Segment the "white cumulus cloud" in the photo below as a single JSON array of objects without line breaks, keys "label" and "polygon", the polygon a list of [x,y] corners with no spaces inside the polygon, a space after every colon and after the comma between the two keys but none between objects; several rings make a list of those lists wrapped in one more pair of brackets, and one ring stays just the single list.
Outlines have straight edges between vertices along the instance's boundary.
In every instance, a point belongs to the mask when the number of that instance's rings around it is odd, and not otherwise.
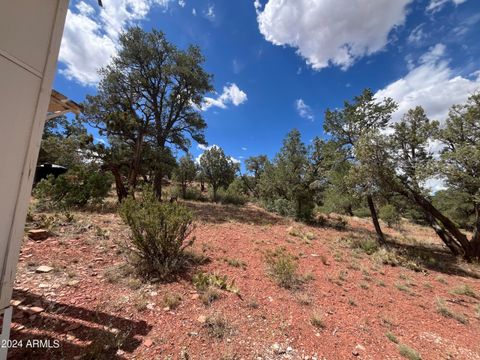
[{"label": "white cumulus cloud", "polygon": [[233,104],[235,107],[247,101],[247,94],[243,91],[234,83],[223,87],[223,93],[216,98],[209,97],[205,97],[203,107],[202,105],[202,110],[206,110],[213,106],[221,108],[226,109],[228,104]]},{"label": "white cumulus cloud", "polygon": [[256,0],[254,4],[257,12],[257,19],[260,31],[267,41],[280,46],[288,45],[296,49],[298,54],[302,56],[313,69],[319,70],[332,64],[347,70],[358,58],[380,51],[387,45],[390,32],[396,27],[404,23],[407,11],[407,5],[413,0],[269,0],[262,11],[260,2]]},{"label": "white cumulus cloud", "polygon": [[447,117],[449,108],[454,104],[464,103],[470,95],[480,88],[480,72],[476,72],[468,77],[458,75],[454,69],[450,67],[450,64],[446,55],[446,47],[442,44],[437,44],[429,49],[429,51],[422,56],[417,64],[403,77],[390,84],[375,94],[376,98],[380,99],[386,97],[391,97],[400,105],[393,117],[393,121],[397,121],[410,109],[419,105],[423,107],[430,118],[435,120],[444,121]]},{"label": "white cumulus cloud", "polygon": [[60,73],[68,79],[74,80],[83,85],[94,85],[99,82],[98,69],[108,64],[109,60],[116,54],[119,34],[127,27],[146,18],[152,6],[157,6],[167,7],[170,0],[110,0],[103,2],[104,7],[92,6],[83,1],[76,1],[74,7],[68,10],[59,56],[59,60],[61,64]]},{"label": "white cumulus cloud", "polygon": [[312,111],[311,107],[306,104],[303,99],[297,99],[295,102],[295,106],[298,113],[300,117],[313,121],[314,119],[313,111]]}]

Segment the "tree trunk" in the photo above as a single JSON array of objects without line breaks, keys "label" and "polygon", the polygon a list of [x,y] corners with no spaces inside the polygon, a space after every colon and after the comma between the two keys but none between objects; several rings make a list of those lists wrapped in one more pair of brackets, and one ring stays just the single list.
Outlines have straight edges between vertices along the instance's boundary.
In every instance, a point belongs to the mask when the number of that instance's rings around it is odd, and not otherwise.
[{"label": "tree trunk", "polygon": [[382,231],[379,223],[377,214],[373,200],[372,196],[371,195],[367,195],[367,200],[372,219],[372,221],[374,225],[377,237],[378,242],[383,245],[385,245],[386,241],[384,235]]},{"label": "tree trunk", "polygon": [[[480,240],[475,241],[475,233],[471,243],[468,239],[450,219],[445,216],[428,201],[425,197],[408,186],[404,184],[405,188],[398,186],[395,187],[395,191],[404,196],[405,196],[421,207],[423,211],[441,225],[438,229],[434,228],[437,234],[455,255],[459,247],[461,248],[461,252],[466,260],[469,261],[473,258],[480,258]],[[477,219],[477,225],[479,225]]]},{"label": "tree trunk", "polygon": [[445,231],[445,229],[440,226],[430,213],[426,213],[427,220],[436,233],[444,243],[448,247],[452,254],[456,256],[465,254],[461,246],[450,234]]},{"label": "tree trunk", "polygon": [[352,205],[350,204],[348,204],[345,209],[345,211],[347,214],[348,215],[353,217],[354,215],[352,208]]},{"label": "tree trunk", "polygon": [[182,188],[182,195],[183,199],[186,199],[186,191],[187,185],[184,183],[183,182],[181,186]]},{"label": "tree trunk", "polygon": [[117,194],[118,201],[121,202],[128,196],[128,192],[123,183],[119,169],[115,166],[113,166],[108,169],[112,172],[112,173],[115,179],[116,190]]},{"label": "tree trunk", "polygon": [[214,202],[217,202],[217,187],[212,186],[213,190],[213,198]]},{"label": "tree trunk", "polygon": [[159,201],[161,201],[162,197],[162,189],[163,173],[161,170],[157,170],[154,177],[154,189],[156,196]]},{"label": "tree trunk", "polygon": [[472,250],[471,257],[473,258],[480,259],[480,203],[476,203],[475,206],[475,223],[473,236],[471,242],[471,252]]},{"label": "tree trunk", "polygon": [[138,139],[136,142],[133,162],[132,163],[129,174],[128,183],[131,193],[134,193],[137,185],[137,180],[140,167],[143,147],[143,139]]}]

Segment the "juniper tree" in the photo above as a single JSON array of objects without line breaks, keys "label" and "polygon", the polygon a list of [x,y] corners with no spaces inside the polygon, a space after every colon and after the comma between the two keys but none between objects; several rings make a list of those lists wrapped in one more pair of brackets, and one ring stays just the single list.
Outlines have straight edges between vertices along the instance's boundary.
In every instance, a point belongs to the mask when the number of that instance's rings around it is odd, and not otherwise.
[{"label": "juniper tree", "polygon": [[[374,93],[369,89],[365,89],[361,95],[354,97],[353,102],[345,101],[342,109],[332,110],[327,110],[325,115],[324,128],[327,133],[331,134],[340,149],[345,152],[347,160],[350,161],[352,166],[351,173],[355,174],[358,166],[369,166],[356,158],[355,149],[362,137],[367,136],[372,133],[377,133],[385,129],[398,105],[390,98],[386,98],[380,101],[374,98]],[[358,189],[362,195],[366,197],[373,223],[377,234],[377,238],[380,243],[385,243],[385,239],[378,220],[378,217],[373,198],[378,189],[371,183],[367,181],[359,184]]]},{"label": "juniper tree", "polygon": [[182,192],[182,197],[186,199],[186,194],[187,186],[195,179],[197,172],[196,165],[192,157],[188,154],[180,158],[178,165],[175,169],[173,173],[174,179],[179,182]]},{"label": "juniper tree", "polygon": [[217,202],[217,192],[220,187],[227,188],[232,183],[239,168],[238,164],[234,162],[231,158],[227,157],[222,149],[217,146],[213,146],[213,147],[205,151],[200,158],[200,165],[202,173],[204,174],[207,181],[212,187],[213,195],[213,200]]},{"label": "juniper tree", "polygon": [[105,157],[109,162],[105,165],[116,174],[116,183],[125,189],[119,196],[125,197],[127,191],[133,194],[144,160],[144,152],[148,143],[153,169],[153,182],[157,197],[161,199],[162,187],[162,180],[168,167],[166,163],[170,158],[171,146],[187,151],[192,140],[205,144],[204,133],[206,126],[199,109],[202,105],[204,94],[212,90],[211,77],[202,67],[204,59],[198,47],[192,45],[185,50],[179,49],[167,40],[162,32],[155,30],[147,32],[138,27],[133,27],[120,35],[118,53],[105,68],[100,71],[101,80],[99,84],[97,95],[86,97],[84,119],[118,145],[105,149]]},{"label": "juniper tree", "polygon": [[285,215],[291,215],[303,220],[309,220],[311,216],[314,205],[313,192],[310,186],[311,182],[311,178],[309,173],[310,167],[307,148],[301,140],[301,136],[299,131],[294,129],[285,138],[281,149],[274,159],[272,163],[267,163],[259,181],[260,197],[266,202],[267,206]]}]

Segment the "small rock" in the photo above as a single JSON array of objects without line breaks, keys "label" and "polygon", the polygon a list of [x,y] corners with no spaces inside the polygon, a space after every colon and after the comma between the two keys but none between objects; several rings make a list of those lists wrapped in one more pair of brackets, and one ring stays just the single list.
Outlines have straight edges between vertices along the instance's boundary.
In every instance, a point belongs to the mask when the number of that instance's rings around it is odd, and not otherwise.
[{"label": "small rock", "polygon": [[21,300],[12,300],[10,301],[10,305],[16,307],[20,305],[23,301],[23,299]]},{"label": "small rock", "polygon": [[352,352],[352,353],[354,356],[358,356],[360,355],[360,351],[364,351],[365,349],[365,347],[363,345],[359,344],[358,343]]},{"label": "small rock", "polygon": [[201,323],[205,323],[206,321],[206,316],[204,315],[200,315],[197,319],[197,321]]},{"label": "small rock", "polygon": [[285,353],[285,350],[279,345],[281,344],[275,343],[274,343],[271,348],[272,348],[273,352],[277,354],[281,354]]},{"label": "small rock", "polygon": [[39,283],[39,288],[47,288],[50,286],[48,284],[42,283],[40,285]]},{"label": "small rock", "polygon": [[170,307],[166,306],[168,307],[164,307],[163,310],[166,311],[170,311]]},{"label": "small rock", "polygon": [[27,307],[27,312],[30,314],[37,314],[43,312],[44,310],[43,308],[36,306],[28,308]]},{"label": "small rock", "polygon": [[118,349],[116,353],[118,356],[121,356],[125,354],[125,351],[124,351],[120,349]]},{"label": "small rock", "polygon": [[197,293],[196,293],[192,295],[191,298],[193,300],[195,300],[199,298],[201,296]]},{"label": "small rock", "polygon": [[72,280],[68,282],[67,281],[67,286],[73,287],[77,285],[79,282],[78,280]]},{"label": "small rock", "polygon": [[144,342],[144,345],[147,347],[151,347],[153,345],[153,341],[149,338],[146,338]]},{"label": "small rock", "polygon": [[153,303],[148,303],[146,307],[147,307],[147,309],[151,310],[155,310],[154,309],[155,304]]},{"label": "small rock", "polygon": [[30,239],[38,241],[39,240],[44,240],[48,238],[49,237],[49,233],[47,230],[43,229],[33,229],[28,231],[28,236]]},{"label": "small rock", "polygon": [[44,265],[42,265],[38,267],[35,271],[38,273],[48,273],[52,271],[53,269],[52,267]]},{"label": "small rock", "polygon": [[191,336],[198,336],[198,333],[196,332],[189,332],[188,335]]}]

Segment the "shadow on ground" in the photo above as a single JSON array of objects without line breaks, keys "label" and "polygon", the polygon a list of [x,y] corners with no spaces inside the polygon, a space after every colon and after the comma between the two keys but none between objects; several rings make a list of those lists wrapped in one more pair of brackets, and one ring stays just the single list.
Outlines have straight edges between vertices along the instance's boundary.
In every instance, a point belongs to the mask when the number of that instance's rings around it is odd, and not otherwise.
[{"label": "shadow on ground", "polygon": [[[21,305],[14,307],[13,322],[23,327],[21,331],[12,328],[10,339],[15,340],[22,340],[23,347],[11,348],[8,355],[8,359],[71,359],[75,356],[83,355],[82,359],[125,359],[116,352],[120,350],[127,356],[135,350],[141,343],[140,336],[146,336],[153,327],[144,321],[136,321],[99,311],[94,311],[84,308],[48,300],[42,296],[26,291],[14,290],[13,299],[22,301]],[[45,311],[35,315],[30,315],[27,311],[22,310],[22,306],[41,306]],[[35,339],[41,340],[45,343],[49,340],[50,347],[27,347],[28,343]],[[53,347],[55,339],[61,339],[57,347]]]},{"label": "shadow on ground", "polygon": [[415,261],[426,269],[450,275],[453,275],[478,279],[480,278],[480,272],[477,265],[467,263],[467,262],[462,259],[458,258],[453,255],[444,247],[438,244],[431,244],[421,243],[409,244],[398,241],[390,237],[388,240],[388,245],[398,250],[409,259]]},{"label": "shadow on ground", "polygon": [[283,224],[287,222],[284,218],[271,214],[262,209],[250,204],[242,206],[230,205],[225,205],[203,202],[195,202],[190,201],[185,202],[186,206],[196,213],[198,221],[210,223],[236,222],[255,225],[268,225]]}]

